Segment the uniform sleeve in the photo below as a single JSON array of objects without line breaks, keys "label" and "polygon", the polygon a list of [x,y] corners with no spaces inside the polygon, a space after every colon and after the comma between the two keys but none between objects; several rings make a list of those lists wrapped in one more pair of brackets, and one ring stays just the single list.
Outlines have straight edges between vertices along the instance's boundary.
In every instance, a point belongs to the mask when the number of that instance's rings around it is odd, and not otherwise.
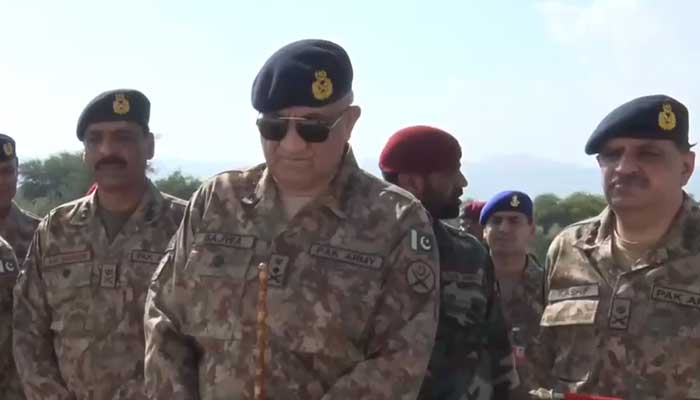
[{"label": "uniform sleeve", "polygon": [[45,285],[40,272],[42,260],[41,237],[40,232],[45,225],[40,225],[39,229],[35,234],[27,258],[18,278],[14,291],[13,332],[14,357],[23,387],[28,400],[74,400],[75,398],[68,390],[61,376],[53,346],[53,334],[50,328],[52,319],[45,295],[46,291]]},{"label": "uniform sleeve", "polygon": [[[532,376],[528,377],[532,380],[534,389],[542,387],[548,389],[552,388],[553,383],[551,373],[554,363],[554,359],[556,352],[556,343],[553,339],[551,329],[543,328],[540,326],[539,332],[526,349],[527,358],[530,360]],[[558,236],[549,247],[545,263],[542,300],[544,301],[543,308],[546,307],[546,300],[548,296],[550,278],[554,267],[557,262],[560,250],[561,242],[561,236]]]},{"label": "uniform sleeve", "polygon": [[421,208],[414,205],[405,213],[399,236],[400,240],[391,252],[384,284],[384,292],[373,317],[366,347],[366,358],[334,383],[321,399],[325,400],[372,399],[416,399],[433,349],[439,308],[438,259],[437,247],[433,231],[426,214]]},{"label": "uniform sleeve", "polygon": [[181,311],[187,308],[188,304],[181,304],[178,300],[178,292],[183,288],[182,274],[191,247],[194,231],[199,224],[202,209],[201,192],[197,192],[187,207],[180,227],[171,241],[167,251],[153,277],[145,305],[144,325],[145,333],[145,389],[150,399],[174,400],[183,399],[198,399],[198,381],[197,354],[192,339],[181,330]]}]

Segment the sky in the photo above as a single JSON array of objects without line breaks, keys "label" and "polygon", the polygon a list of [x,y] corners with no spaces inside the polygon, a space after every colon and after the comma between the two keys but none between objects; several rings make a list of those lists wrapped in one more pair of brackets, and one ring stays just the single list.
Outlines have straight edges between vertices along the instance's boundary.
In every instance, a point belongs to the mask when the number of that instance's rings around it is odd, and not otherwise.
[{"label": "sky", "polygon": [[257,71],[272,53],[289,42],[307,37],[334,40],[346,49],[353,63],[355,98],[363,113],[350,139],[358,159],[376,159],[388,137],[398,129],[415,124],[435,125],[455,135],[463,145],[464,165],[486,159],[529,157],[595,167],[595,161],[583,153],[584,142],[601,119],[617,105],[644,94],[666,93],[685,103],[691,111],[691,140],[700,140],[694,112],[700,109],[700,23],[700,2],[691,0],[657,1],[409,1],[179,1],[122,0],[118,1],[0,1],[0,131],[16,138],[20,158],[28,159],[83,147],[75,136],[76,121],[85,104],[102,91],[121,87],[138,88],[152,101],[151,128],[157,134],[156,157],[162,159],[204,160],[248,164],[263,160],[249,92]]}]

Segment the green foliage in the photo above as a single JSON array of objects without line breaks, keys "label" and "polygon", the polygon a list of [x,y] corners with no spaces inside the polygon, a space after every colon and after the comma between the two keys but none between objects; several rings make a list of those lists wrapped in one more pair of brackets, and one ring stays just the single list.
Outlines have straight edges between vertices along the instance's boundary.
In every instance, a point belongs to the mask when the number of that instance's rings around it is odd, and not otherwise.
[{"label": "green foliage", "polygon": [[20,205],[40,216],[44,215],[53,208],[61,204],[83,196],[91,184],[91,180],[83,163],[81,152],[62,152],[51,156],[44,160],[31,160],[21,163],[19,167],[20,179],[17,201]]},{"label": "green foliage", "polygon": [[178,169],[165,178],[157,180],[155,184],[161,191],[182,199],[188,200],[195,191],[201,186],[202,182],[200,179],[189,175],[183,175]]},{"label": "green foliage", "polygon": [[[44,216],[52,209],[62,204],[84,196],[93,181],[84,165],[81,152],[62,152],[48,157],[49,158],[31,160],[21,163],[19,167],[20,181],[17,195],[15,200],[19,206],[40,216]],[[162,191],[183,199],[187,200],[202,183],[199,179],[188,175],[183,175],[180,171],[176,171],[167,177],[156,181],[155,185]],[[149,165],[148,172],[154,172]]]},{"label": "green foliage", "polygon": [[534,200],[534,210],[535,220],[538,226],[537,235],[536,239],[533,245],[533,250],[540,260],[544,260],[550,243],[559,232],[567,226],[575,222],[590,218],[599,214],[606,207],[606,202],[603,196],[580,192],[576,192],[563,199],[553,194],[544,194],[537,196]]}]

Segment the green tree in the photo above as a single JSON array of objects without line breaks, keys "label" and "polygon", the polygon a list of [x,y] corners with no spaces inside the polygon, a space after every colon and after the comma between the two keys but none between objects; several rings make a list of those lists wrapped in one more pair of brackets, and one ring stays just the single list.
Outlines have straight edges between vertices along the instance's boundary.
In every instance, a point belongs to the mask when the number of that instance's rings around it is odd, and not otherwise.
[{"label": "green tree", "polygon": [[563,226],[598,215],[606,206],[606,201],[603,196],[581,192],[575,192],[563,200],[562,200],[561,204],[565,210],[566,218],[561,225]]},{"label": "green tree", "polygon": [[541,226],[544,232],[548,232],[549,230],[554,224],[559,223],[565,218],[565,210],[560,206],[561,199],[554,194],[549,193],[537,196],[534,200],[534,217],[538,226]]},{"label": "green tree", "polygon": [[575,222],[589,218],[599,214],[606,207],[606,202],[603,196],[581,192],[576,192],[562,199],[553,194],[544,194],[536,197],[534,201],[534,209],[535,221],[537,225],[537,235],[533,245],[533,250],[540,260],[545,260],[547,250],[552,241],[563,228]]},{"label": "green tree", "polygon": [[19,168],[20,180],[17,200],[22,206],[39,215],[44,215],[53,208],[61,204],[83,196],[85,192],[89,187],[92,181],[83,163],[81,152],[62,152],[41,160],[31,160],[21,163]]},{"label": "green tree", "polygon": [[201,186],[202,182],[200,179],[189,175],[183,175],[179,169],[165,178],[157,180],[155,183],[159,190],[182,199],[188,200],[195,191]]}]

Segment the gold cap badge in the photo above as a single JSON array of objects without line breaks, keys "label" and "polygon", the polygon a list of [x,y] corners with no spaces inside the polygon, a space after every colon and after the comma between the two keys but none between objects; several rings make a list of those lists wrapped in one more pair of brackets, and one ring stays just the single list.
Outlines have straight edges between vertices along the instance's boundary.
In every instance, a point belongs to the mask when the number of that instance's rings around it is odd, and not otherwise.
[{"label": "gold cap badge", "polygon": [[117,94],[113,103],[113,110],[115,114],[119,115],[123,115],[127,114],[130,110],[130,104],[128,100],[124,94]]},{"label": "gold cap badge", "polygon": [[662,106],[662,110],[658,116],[658,124],[661,129],[668,131],[673,130],[676,126],[677,121],[676,116],[672,109],[671,104],[665,102]]},{"label": "gold cap badge", "polygon": [[312,92],[315,99],[320,101],[325,100],[332,96],[333,92],[333,85],[331,79],[327,76],[327,72],[324,70],[319,70],[315,72],[315,79],[312,85]]},{"label": "gold cap badge", "polygon": [[520,204],[520,202],[517,195],[513,195],[510,202],[510,205],[515,208],[519,206]]},{"label": "gold cap badge", "polygon": [[5,143],[3,146],[3,150],[4,154],[8,157],[10,157],[14,155],[14,148],[12,144],[13,143]]}]

